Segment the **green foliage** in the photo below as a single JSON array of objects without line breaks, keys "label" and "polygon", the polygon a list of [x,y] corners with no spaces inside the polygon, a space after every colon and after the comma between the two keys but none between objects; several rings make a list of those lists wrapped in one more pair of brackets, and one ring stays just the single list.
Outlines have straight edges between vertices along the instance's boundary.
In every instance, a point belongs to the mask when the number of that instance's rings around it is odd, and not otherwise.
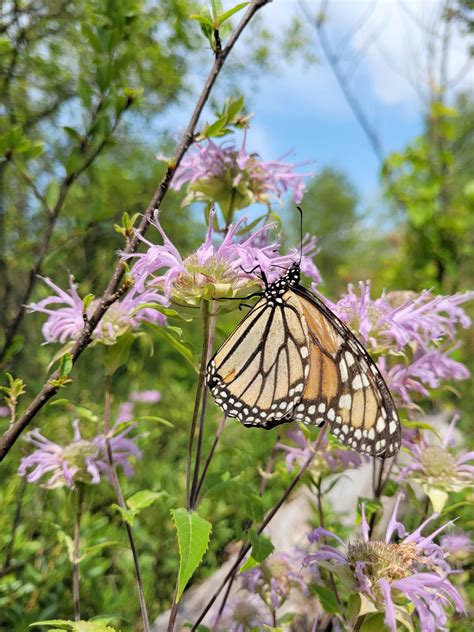
[{"label": "green foliage", "polygon": [[176,598],[179,601],[189,580],[201,562],[205,552],[207,550],[212,529],[212,525],[207,521],[200,517],[197,512],[179,508],[171,511],[177,533],[179,548],[179,556],[180,560],[177,589]]},{"label": "green foliage", "polygon": [[49,620],[47,621],[40,621],[30,624],[30,627],[43,626],[51,626],[49,630],[61,630],[75,632],[114,632],[115,629],[103,623],[90,621],[77,621],[55,620]]},{"label": "green foliage", "polygon": [[119,511],[124,521],[128,522],[132,527],[134,523],[135,517],[140,514],[142,510],[150,506],[160,498],[162,497],[165,492],[154,492],[150,490],[140,490],[127,499],[126,503],[128,509],[124,509],[116,504],[111,505]]},{"label": "green foliage", "polygon": [[439,291],[450,292],[465,284],[474,261],[474,252],[470,237],[474,229],[474,203],[469,193],[472,176],[466,168],[469,152],[472,156],[473,144],[467,126],[474,116],[473,103],[461,97],[457,110],[446,106],[441,102],[433,102],[426,123],[426,132],[407,147],[404,152],[392,154],[387,160],[383,170],[387,193],[403,210],[405,218],[405,239],[399,261],[398,280],[413,289],[433,287]]}]

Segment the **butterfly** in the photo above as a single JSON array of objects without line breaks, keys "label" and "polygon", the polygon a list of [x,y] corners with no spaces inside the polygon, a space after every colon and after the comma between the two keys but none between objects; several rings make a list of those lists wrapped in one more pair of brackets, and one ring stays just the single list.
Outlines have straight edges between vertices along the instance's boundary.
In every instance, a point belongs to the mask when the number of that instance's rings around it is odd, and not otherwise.
[{"label": "butterfly", "polygon": [[366,350],[344,323],[315,295],[300,285],[300,265],[296,261],[279,279],[269,284],[262,273],[266,289],[259,294],[260,298],[207,364],[206,382],[216,402],[228,417],[236,417],[244,426],[268,429],[295,420],[311,425],[321,426],[327,422],[329,430],[345,445],[359,452],[384,458],[392,457],[398,452],[401,442],[401,427],[395,404],[380,371]]}]

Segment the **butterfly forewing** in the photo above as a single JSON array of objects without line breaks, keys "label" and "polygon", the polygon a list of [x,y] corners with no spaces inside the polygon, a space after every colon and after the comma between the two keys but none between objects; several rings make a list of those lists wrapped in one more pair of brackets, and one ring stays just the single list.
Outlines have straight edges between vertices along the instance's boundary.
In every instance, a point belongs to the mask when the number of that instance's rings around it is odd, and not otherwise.
[{"label": "butterfly forewing", "polygon": [[309,369],[308,331],[306,321],[300,318],[298,301],[292,292],[287,292],[279,303],[261,299],[216,353],[208,365],[207,382],[214,398],[228,416],[236,417],[245,425],[269,428],[281,423],[292,411],[301,399]]}]

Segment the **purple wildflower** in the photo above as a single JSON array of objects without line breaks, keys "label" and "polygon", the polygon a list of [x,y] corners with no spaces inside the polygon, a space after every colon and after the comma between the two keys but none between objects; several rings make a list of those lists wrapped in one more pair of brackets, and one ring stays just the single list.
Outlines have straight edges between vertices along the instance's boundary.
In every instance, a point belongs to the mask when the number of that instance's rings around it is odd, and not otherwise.
[{"label": "purple wildflower", "polygon": [[[362,463],[361,456],[355,451],[337,447],[334,443],[329,444],[325,437],[321,450],[315,456],[310,469],[320,475],[327,475],[341,472],[349,468],[358,468]],[[288,445],[285,443],[277,443],[276,447],[286,452],[285,462],[288,470],[292,472],[295,462],[303,462],[307,460],[310,454],[311,449],[303,433],[299,428],[289,430],[285,432],[285,437],[291,440],[295,445]]]},{"label": "purple wildflower", "polygon": [[[396,632],[398,614],[409,616],[407,605],[411,601],[423,632],[433,632],[438,629],[445,629],[447,621],[446,609],[452,604],[458,613],[463,611],[463,604],[460,594],[447,578],[451,570],[445,559],[446,555],[441,546],[434,542],[434,538],[451,523],[446,524],[424,537],[421,531],[439,515],[434,514],[426,520],[412,533],[408,534],[396,515],[403,495],[398,494],[387,528],[384,540],[370,540],[364,505],[362,508],[362,538],[346,545],[339,537],[324,529],[317,529],[309,535],[310,543],[320,543],[321,538],[335,538],[343,549],[321,543],[317,551],[307,556],[306,563],[323,566],[342,576],[346,584],[352,582],[352,589],[364,595],[378,611],[385,612],[385,622],[392,632]],[[395,532],[403,540],[397,543],[390,542]]]},{"label": "purple wildflower", "polygon": [[156,390],[144,390],[142,391],[134,391],[130,393],[130,400],[134,402],[141,403],[156,403],[160,401],[161,397],[161,393]]},{"label": "purple wildflower", "polygon": [[[227,233],[219,245],[214,245],[213,221],[215,212],[211,212],[205,241],[195,252],[183,258],[162,228],[157,214],[152,225],[157,229],[163,241],[163,245],[153,244],[141,236],[141,240],[148,246],[147,252],[128,255],[124,258],[135,260],[131,274],[138,292],[145,292],[146,288],[159,288],[168,301],[174,298],[179,302],[184,301],[190,304],[196,304],[203,298],[233,297],[242,290],[254,287],[260,281],[252,269],[258,265],[270,281],[281,275],[281,267],[288,267],[299,256],[296,250],[284,255],[279,254],[280,243],[268,241],[268,232],[274,225],[265,225],[246,238],[239,239],[238,234],[246,218],[242,218],[234,225],[230,226]],[[316,252],[315,239],[304,242],[302,268],[313,274],[313,280],[319,280],[319,273],[310,259]]]},{"label": "purple wildflower", "polygon": [[10,415],[10,409],[6,406],[0,406],[0,417],[9,417]]},{"label": "purple wildflower", "polygon": [[267,204],[271,199],[280,199],[286,192],[291,191],[295,202],[300,203],[305,191],[304,177],[312,174],[299,174],[294,171],[299,165],[282,162],[284,156],[275,161],[263,161],[254,153],[246,153],[246,134],[245,132],[240,150],[236,148],[235,141],[224,141],[220,146],[209,139],[195,144],[183,159],[175,174],[171,186],[177,191],[188,182],[188,193],[183,202],[184,206],[194,201],[209,201],[219,203],[223,213],[231,220],[233,212],[251,205],[256,202]]},{"label": "purple wildflower", "polygon": [[412,403],[412,393],[417,393],[423,397],[429,396],[428,388],[433,389],[440,387],[444,381],[453,380],[463,380],[469,378],[470,373],[466,366],[450,357],[449,354],[453,352],[455,348],[445,351],[435,348],[428,350],[418,347],[407,364],[398,363],[393,365],[387,371],[384,359],[379,359],[379,365],[385,372],[387,382],[392,392],[399,394],[404,404],[408,405]]},{"label": "purple wildflower", "polygon": [[470,320],[460,305],[474,298],[474,292],[459,293],[451,296],[433,296],[429,291],[424,291],[419,294],[412,292],[394,292],[384,293],[379,299],[372,299],[370,295],[370,282],[360,283],[360,295],[356,294],[352,285],[348,285],[348,292],[333,307],[334,311],[355,330],[359,332],[364,343],[376,348],[384,344],[400,349],[411,343],[424,346],[446,338],[455,340],[457,325],[466,328],[470,327]]},{"label": "purple wildflower", "polygon": [[241,586],[251,593],[259,595],[265,604],[275,609],[281,607],[288,597],[292,589],[297,589],[307,596],[308,592],[307,584],[301,571],[302,563],[302,554],[296,550],[293,557],[286,553],[275,553],[262,562],[258,567],[244,571],[241,576]]},{"label": "purple wildflower", "polygon": [[432,434],[425,432],[419,442],[410,443],[406,446],[410,453],[410,464],[401,469],[397,481],[400,483],[406,481],[413,481],[422,485],[423,489],[431,500],[436,511],[441,511],[448,497],[448,491],[459,491],[474,484],[474,465],[470,464],[474,461],[474,451],[463,454],[453,455],[450,451],[453,441],[453,435],[459,416],[455,415],[452,420],[442,442],[435,441]]},{"label": "purple wildflower", "polygon": [[[68,291],[63,290],[48,278],[40,277],[56,293],[36,303],[28,305],[29,312],[39,312],[49,315],[42,330],[46,342],[59,342],[63,343],[67,340],[76,340],[84,326],[84,308],[83,301],[78,293],[72,277],[70,277],[70,287]],[[142,304],[149,303],[166,304],[166,299],[161,295],[149,290],[140,294],[132,289],[119,301],[112,304],[92,334],[94,338],[108,344],[114,343],[116,339],[130,328],[136,328],[143,321],[164,324],[166,319],[159,311],[149,308],[139,309]],[[97,306],[99,299],[95,299],[87,306],[87,317],[91,316]]]},{"label": "purple wildflower", "polygon": [[[106,442],[104,435],[99,435],[91,440],[83,439],[80,433],[78,421],[73,421],[74,434],[72,443],[62,446],[49,440],[36,429],[29,433],[27,440],[37,448],[32,454],[22,458],[18,471],[21,476],[26,476],[28,482],[39,483],[42,479],[42,486],[48,489],[65,486],[73,488],[78,481],[90,484],[99,484],[103,472],[110,480],[110,468],[107,457]],[[111,432],[109,439],[115,465],[121,466],[126,476],[131,476],[134,471],[129,459],[141,459],[142,453],[132,439],[126,437],[136,426],[130,426],[124,430],[114,435],[115,427]]]},{"label": "purple wildflower", "polygon": [[265,630],[267,626],[272,626],[272,619],[270,611],[258,597],[247,593],[243,594],[240,592],[230,598],[225,607],[218,625],[212,628],[224,632],[252,632]]},{"label": "purple wildflower", "polygon": [[452,559],[458,562],[464,562],[470,558],[474,551],[474,544],[469,534],[461,531],[454,531],[456,532],[449,533],[443,536],[440,541],[441,547],[450,557]]}]

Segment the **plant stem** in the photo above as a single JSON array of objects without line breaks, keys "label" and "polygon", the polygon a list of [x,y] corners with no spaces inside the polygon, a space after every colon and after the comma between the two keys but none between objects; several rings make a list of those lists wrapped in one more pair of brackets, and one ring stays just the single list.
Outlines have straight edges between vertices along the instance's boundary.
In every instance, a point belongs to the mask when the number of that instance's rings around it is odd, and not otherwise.
[{"label": "plant stem", "polygon": [[[154,193],[138,227],[126,248],[124,254],[133,254],[141,243],[140,238],[145,234],[152,218],[154,211],[159,209],[169,189],[173,177],[182,159],[194,140],[197,125],[201,114],[224,64],[233,47],[248,24],[259,9],[268,4],[270,0],[252,0],[245,13],[230,37],[221,54],[216,58],[198,99],[181,142],[172,161],[168,165],[164,176]],[[125,270],[125,266],[122,260],[116,266],[105,292],[99,301],[96,309],[83,328],[70,353],[74,364],[83,352],[91,343],[93,339],[93,332],[109,308],[117,299],[117,295]],[[4,459],[21,434],[28,426],[36,415],[57,392],[60,386],[56,386],[51,382],[60,376],[57,370],[46,382],[39,393],[26,408],[20,417],[0,438],[0,462]]]},{"label": "plant stem", "polygon": [[[109,376],[106,376],[105,397],[104,426],[104,434],[107,452],[107,456],[110,468],[110,476],[118,504],[123,510],[127,511],[127,506],[120,484],[114,463],[112,450],[110,440],[110,424],[111,402],[111,380]],[[139,564],[138,554],[130,524],[126,521],[124,521],[131,551],[133,559],[136,581],[144,632],[149,632],[150,628],[143,586]]]},{"label": "plant stem", "polygon": [[205,379],[209,346],[209,302],[203,299],[201,308],[203,323],[203,330],[202,347],[199,368],[193,415],[191,423],[188,444],[186,470],[186,499],[188,511],[192,509],[193,504],[194,484],[194,480],[196,472],[197,453],[192,483],[191,480],[191,473],[193,457],[193,450],[194,440],[200,407],[201,407],[201,420],[200,425],[204,424],[202,419],[205,414],[205,394],[206,390],[205,383]]},{"label": "plant stem", "polygon": [[[322,426],[309,456],[300,468],[297,474],[274,506],[267,515],[257,531],[260,535],[276,514],[287,499],[293,490],[298,484],[320,448],[326,431],[326,425]],[[215,602],[220,594],[227,584],[233,577],[246,555],[251,550],[251,546],[248,542],[242,548],[236,560],[216,591],[204,608],[190,631],[195,631]]]},{"label": "plant stem", "polygon": [[[262,497],[270,479],[268,476],[273,468],[276,451],[276,445],[280,439],[280,434],[277,434],[273,448],[268,458],[262,478],[259,490],[259,496]],[[236,568],[232,576],[229,580],[224,596],[221,602],[217,616],[214,622],[213,631],[216,629],[221,617],[229,596],[237,574],[237,570]],[[243,550],[245,546],[245,542],[240,548],[239,555]],[[247,528],[250,527],[251,523],[250,521]]]},{"label": "plant stem", "polygon": [[80,612],[80,584],[79,580],[80,546],[80,530],[84,496],[84,485],[78,482],[77,491],[77,501],[76,516],[74,530],[73,557],[73,594],[74,616],[75,621],[79,621],[81,617]]},{"label": "plant stem", "polygon": [[207,471],[214,454],[216,448],[222,434],[225,424],[227,418],[225,414],[221,420],[217,429],[210,449],[205,461],[199,480],[196,491],[196,502],[198,501],[202,488]]}]

